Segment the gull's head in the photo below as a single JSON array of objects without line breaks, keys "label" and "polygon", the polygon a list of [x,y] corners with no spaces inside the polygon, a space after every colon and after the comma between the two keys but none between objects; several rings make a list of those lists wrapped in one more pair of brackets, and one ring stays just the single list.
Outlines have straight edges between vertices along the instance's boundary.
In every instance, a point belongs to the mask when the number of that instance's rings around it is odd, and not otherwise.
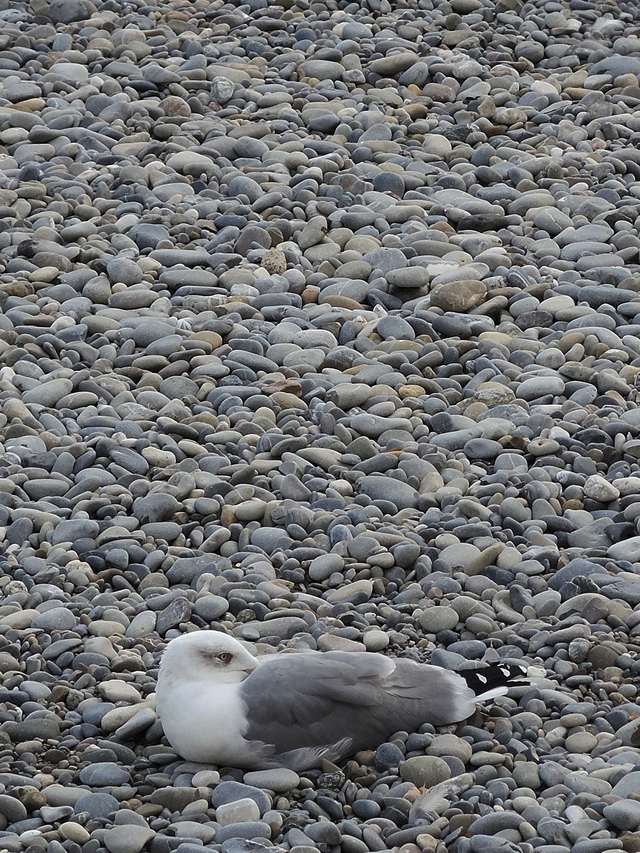
[{"label": "gull's head", "polygon": [[172,640],[164,652],[160,666],[159,682],[171,680],[190,681],[205,681],[217,683],[234,683],[243,681],[258,665],[258,661],[250,654],[238,640],[219,632],[202,630],[185,634]]}]

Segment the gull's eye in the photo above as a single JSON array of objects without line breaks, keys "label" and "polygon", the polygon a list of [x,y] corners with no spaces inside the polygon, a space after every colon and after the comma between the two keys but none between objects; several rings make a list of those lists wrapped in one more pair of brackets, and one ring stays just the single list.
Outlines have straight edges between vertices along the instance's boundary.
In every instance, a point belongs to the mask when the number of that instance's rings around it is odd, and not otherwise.
[{"label": "gull's eye", "polygon": [[231,661],[232,657],[232,654],[227,652],[223,652],[217,656],[217,659],[221,661],[223,664],[227,664]]}]

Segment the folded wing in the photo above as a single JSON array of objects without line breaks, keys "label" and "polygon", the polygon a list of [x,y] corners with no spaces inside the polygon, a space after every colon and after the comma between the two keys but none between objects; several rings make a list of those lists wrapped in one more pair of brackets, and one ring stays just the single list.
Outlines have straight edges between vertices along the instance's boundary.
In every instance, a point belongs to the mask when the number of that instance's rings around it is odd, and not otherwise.
[{"label": "folded wing", "polygon": [[366,653],[308,653],[275,655],[266,659],[241,685],[240,695],[247,709],[248,728],[245,737],[249,740],[272,745],[274,756],[310,747],[329,750],[335,759],[364,748],[373,748],[399,730],[413,731],[426,721],[438,725],[461,721],[471,715],[475,707],[475,695],[460,675],[437,667]]}]

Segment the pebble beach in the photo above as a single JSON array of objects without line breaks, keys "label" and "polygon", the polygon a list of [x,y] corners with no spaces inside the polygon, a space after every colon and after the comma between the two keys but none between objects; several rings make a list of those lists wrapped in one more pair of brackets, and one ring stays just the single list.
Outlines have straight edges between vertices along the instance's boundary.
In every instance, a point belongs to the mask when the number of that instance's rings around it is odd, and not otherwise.
[{"label": "pebble beach", "polygon": [[[640,818],[640,10],[638,3],[588,0],[246,0],[0,0],[0,850],[17,853],[639,853]],[[183,761],[167,743],[153,705],[159,661],[167,642],[188,630],[226,631],[259,655],[278,650],[363,650],[461,669],[501,662],[531,666],[538,675],[457,726],[402,733],[341,763],[299,774],[283,768],[250,772]]]}]

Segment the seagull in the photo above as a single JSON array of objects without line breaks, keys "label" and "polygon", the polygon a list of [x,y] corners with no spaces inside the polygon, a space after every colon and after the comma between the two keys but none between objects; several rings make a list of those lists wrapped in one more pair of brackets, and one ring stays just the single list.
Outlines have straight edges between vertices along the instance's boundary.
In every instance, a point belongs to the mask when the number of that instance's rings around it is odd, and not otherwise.
[{"label": "seagull", "polygon": [[273,653],[256,658],[237,639],[217,631],[197,630],[170,640],[161,661],[156,693],[156,707],[165,735],[176,752],[188,761],[253,770],[284,767],[300,771],[320,766],[324,759],[335,763],[363,749],[374,749],[399,730],[414,732],[423,724],[446,725],[463,721],[473,714],[477,704],[507,693],[509,683],[526,678],[526,667],[499,664],[461,674],[435,666],[368,652],[313,651]]}]

